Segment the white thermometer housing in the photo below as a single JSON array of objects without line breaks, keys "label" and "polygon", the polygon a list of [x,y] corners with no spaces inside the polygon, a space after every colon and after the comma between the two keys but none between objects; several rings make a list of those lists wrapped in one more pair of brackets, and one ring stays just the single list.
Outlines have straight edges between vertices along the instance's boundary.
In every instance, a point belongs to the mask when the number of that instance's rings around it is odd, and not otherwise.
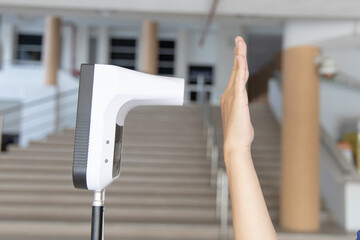
[{"label": "white thermometer housing", "polygon": [[120,174],[122,141],[123,129],[125,119],[127,114],[132,108],[142,105],[182,105],[184,92],[184,79],[157,76],[126,69],[118,66],[95,64],[84,64],[81,66],[80,77],[75,136],[73,167],[73,182],[75,187],[92,190],[101,190],[113,182]]}]

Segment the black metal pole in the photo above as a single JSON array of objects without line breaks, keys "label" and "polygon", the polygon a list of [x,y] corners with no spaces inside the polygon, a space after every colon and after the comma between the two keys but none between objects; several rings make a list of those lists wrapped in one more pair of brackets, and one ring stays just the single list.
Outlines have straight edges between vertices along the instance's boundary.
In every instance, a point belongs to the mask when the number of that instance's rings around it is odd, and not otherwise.
[{"label": "black metal pole", "polygon": [[100,190],[102,191],[95,191],[94,194],[94,199],[92,209],[91,230],[91,240],[103,240],[104,238],[104,190]]}]

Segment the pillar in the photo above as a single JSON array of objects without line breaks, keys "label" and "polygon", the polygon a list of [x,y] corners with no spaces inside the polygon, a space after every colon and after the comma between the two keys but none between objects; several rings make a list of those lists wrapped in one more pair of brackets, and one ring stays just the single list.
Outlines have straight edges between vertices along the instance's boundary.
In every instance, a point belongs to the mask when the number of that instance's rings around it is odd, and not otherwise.
[{"label": "pillar", "polygon": [[282,70],[283,74],[283,117],[281,141],[281,182],[280,217],[280,225],[284,230],[306,232],[315,232],[319,230],[320,226],[320,208],[319,175],[319,80],[315,65],[314,60],[318,53],[318,48],[314,45],[305,45],[297,44],[285,48],[283,52]]},{"label": "pillar", "polygon": [[187,56],[187,43],[188,39],[187,37],[188,35],[186,29],[182,28],[184,29],[179,29],[177,33],[175,52],[175,75],[176,77],[187,78],[187,63],[188,65]]},{"label": "pillar", "polygon": [[98,44],[97,42],[96,60],[96,63],[101,64],[108,64],[110,59],[109,54],[110,48],[109,50],[110,45],[109,30],[107,26],[101,26],[98,28],[97,35]]},{"label": "pillar", "polygon": [[59,67],[60,59],[60,55],[61,33],[61,22],[60,18],[54,17],[47,17],[46,20],[45,26],[44,49],[44,54],[45,76],[45,84],[50,85],[57,85],[57,75]]},{"label": "pillar", "polygon": [[90,38],[90,34],[89,27],[87,26],[77,26],[76,37],[76,60],[75,65],[76,63],[76,69],[80,69],[80,65],[89,62],[89,50]]},{"label": "pillar", "polygon": [[153,74],[157,74],[158,72],[158,48],[157,27],[157,23],[152,21],[144,21],[142,26],[141,51],[141,71],[146,73]]},{"label": "pillar", "polygon": [[11,65],[13,64],[15,44],[18,41],[15,39],[15,35],[16,29],[14,23],[10,22],[2,21],[1,26],[0,41],[2,53],[1,56],[2,56],[1,65],[2,67],[6,67]]}]

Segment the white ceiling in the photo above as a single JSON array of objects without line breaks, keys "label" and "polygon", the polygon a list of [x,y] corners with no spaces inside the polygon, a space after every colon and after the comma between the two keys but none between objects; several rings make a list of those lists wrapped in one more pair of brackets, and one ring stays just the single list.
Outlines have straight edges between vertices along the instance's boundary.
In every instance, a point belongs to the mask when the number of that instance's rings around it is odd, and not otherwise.
[{"label": "white ceiling", "polygon": [[[192,20],[207,16],[213,0],[124,0],[64,0],[60,1],[38,0],[0,0],[0,11],[5,12],[13,11],[14,12],[29,12],[46,14],[99,16],[108,17],[142,17],[158,19],[159,17],[172,19],[183,20],[188,19]],[[360,18],[360,1],[356,0],[249,0],[220,0],[217,11],[217,20],[224,21],[234,21],[239,18],[257,19],[261,18],[268,19],[347,19],[355,20]]]}]

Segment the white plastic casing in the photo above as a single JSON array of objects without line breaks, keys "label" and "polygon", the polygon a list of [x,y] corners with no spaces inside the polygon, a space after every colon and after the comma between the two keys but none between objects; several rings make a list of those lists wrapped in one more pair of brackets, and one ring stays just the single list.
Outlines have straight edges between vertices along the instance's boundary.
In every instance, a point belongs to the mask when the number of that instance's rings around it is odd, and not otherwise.
[{"label": "white plastic casing", "polygon": [[132,108],[142,105],[182,105],[184,92],[184,79],[157,76],[138,72],[115,66],[95,64],[94,71],[93,87],[90,125],[88,158],[86,174],[86,181],[88,190],[102,190],[119,176],[112,177],[112,167],[114,151],[115,130],[116,124],[123,126],[127,114]]}]

